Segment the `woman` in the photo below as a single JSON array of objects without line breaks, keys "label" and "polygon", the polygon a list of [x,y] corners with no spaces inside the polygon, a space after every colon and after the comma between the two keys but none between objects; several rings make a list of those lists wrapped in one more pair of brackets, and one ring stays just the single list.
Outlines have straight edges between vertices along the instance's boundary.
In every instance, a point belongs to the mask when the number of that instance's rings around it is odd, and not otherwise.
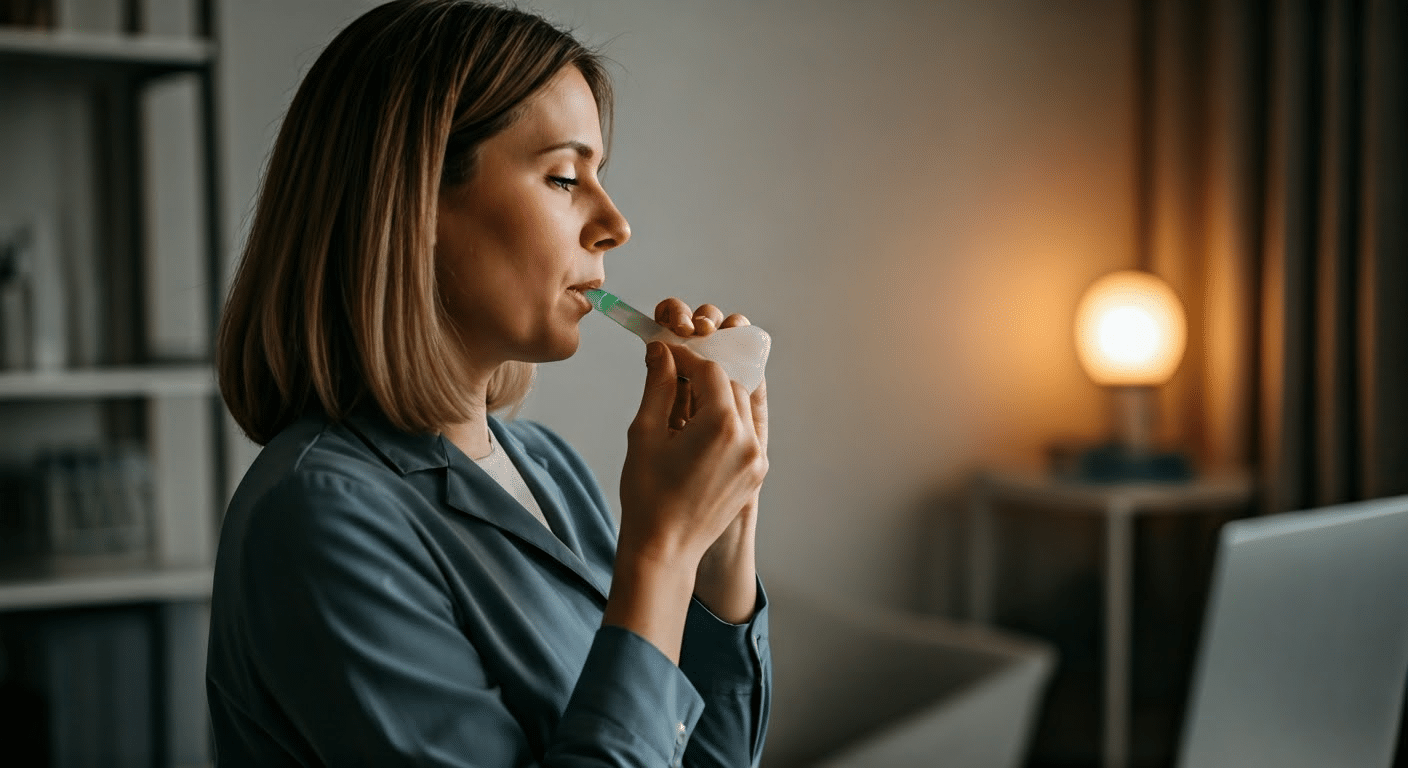
[{"label": "woman", "polygon": [[[766,389],[749,395],[711,363],[680,346],[648,347],[646,382],[622,473],[619,538],[604,497],[578,454],[543,426],[489,415],[523,399],[535,364],[574,354],[587,290],[604,281],[603,255],[629,238],[629,226],[600,184],[612,94],[599,58],[535,15],[459,0],[399,0],[372,9],[339,34],[312,67],[288,111],[271,157],[248,242],[222,318],[217,361],[222,394],[238,424],[264,449],[242,480],[224,521],[216,568],[207,679],[216,750],[222,765],[749,765],[760,756],[771,693],[766,602],[757,580],[753,554],[758,493],[766,468]],[[657,307],[657,319],[684,337],[748,321],[670,298]]]}]

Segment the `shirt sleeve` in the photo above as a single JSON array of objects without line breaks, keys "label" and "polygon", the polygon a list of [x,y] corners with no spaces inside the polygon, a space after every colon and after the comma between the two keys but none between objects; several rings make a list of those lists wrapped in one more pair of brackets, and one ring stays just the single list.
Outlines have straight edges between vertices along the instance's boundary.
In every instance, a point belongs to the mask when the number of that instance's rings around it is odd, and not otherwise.
[{"label": "shirt sleeve", "polygon": [[757,609],[752,619],[744,624],[730,624],[717,617],[695,598],[691,600],[681,649],[680,668],[704,699],[705,709],[690,740],[683,763],[690,768],[738,768],[758,765],[764,745],[772,696],[772,669],[768,631],[768,610],[766,594],[759,580]]},{"label": "shirt sleeve", "polygon": [[396,498],[373,485],[335,474],[308,474],[285,481],[260,503],[245,533],[239,594],[249,654],[278,719],[281,746],[303,764],[397,766],[403,765],[495,768],[536,765],[570,768],[677,765],[706,705],[685,674],[648,641],[620,627],[598,629],[583,669],[541,762],[533,764],[527,738],[458,622],[443,575],[410,519],[396,511]]},{"label": "shirt sleeve", "polygon": [[[756,766],[761,758],[769,717],[772,694],[772,669],[768,631],[768,602],[761,581],[758,585],[758,605],[751,621],[737,625],[725,622],[692,597],[683,634],[679,669],[703,698],[705,710],[689,738],[682,764],[695,768]],[[551,453],[564,464],[555,476],[562,483],[569,478],[592,500],[604,530],[610,533],[600,538],[609,542],[614,557],[615,523],[599,486],[580,454],[552,430],[532,421],[516,420],[515,424],[523,438]]]}]

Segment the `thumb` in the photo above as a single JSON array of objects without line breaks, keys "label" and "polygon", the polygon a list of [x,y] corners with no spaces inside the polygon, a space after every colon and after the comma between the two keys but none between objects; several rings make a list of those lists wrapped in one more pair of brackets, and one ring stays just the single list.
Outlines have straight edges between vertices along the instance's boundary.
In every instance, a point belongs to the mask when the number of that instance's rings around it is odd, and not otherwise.
[{"label": "thumb", "polygon": [[676,367],[673,356],[665,343],[657,341],[647,343],[646,363],[647,371],[644,391],[636,420],[641,425],[650,428],[658,427],[661,432],[665,430],[667,421],[676,395],[677,379]]}]

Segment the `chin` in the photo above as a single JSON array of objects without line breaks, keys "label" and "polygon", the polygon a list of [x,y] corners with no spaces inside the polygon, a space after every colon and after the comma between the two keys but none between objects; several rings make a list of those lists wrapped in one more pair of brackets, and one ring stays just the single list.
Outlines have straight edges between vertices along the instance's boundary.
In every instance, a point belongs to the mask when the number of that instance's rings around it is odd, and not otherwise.
[{"label": "chin", "polygon": [[531,359],[525,360],[526,362],[541,363],[560,361],[570,358],[577,352],[580,345],[580,337],[576,332],[569,337],[552,339],[538,349]]}]

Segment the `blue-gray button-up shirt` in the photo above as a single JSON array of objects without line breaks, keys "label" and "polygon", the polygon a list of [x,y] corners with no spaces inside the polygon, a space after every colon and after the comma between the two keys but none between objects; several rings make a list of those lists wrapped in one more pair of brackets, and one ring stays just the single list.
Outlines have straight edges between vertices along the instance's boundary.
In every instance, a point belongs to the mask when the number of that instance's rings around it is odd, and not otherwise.
[{"label": "blue-gray button-up shirt", "polygon": [[614,560],[616,531],[608,505],[585,463],[560,437],[534,422],[490,420],[490,428],[533,492],[551,532],[443,436],[400,433],[377,416],[362,414],[336,424],[307,416],[266,445],[239,485],[224,521],[216,564],[206,685],[220,766],[675,766],[756,766],[765,736],[772,682],[766,600],[760,584],[758,612],[746,625],[727,625],[694,600],[689,610],[678,667],[650,643],[624,628],[601,625]]}]

